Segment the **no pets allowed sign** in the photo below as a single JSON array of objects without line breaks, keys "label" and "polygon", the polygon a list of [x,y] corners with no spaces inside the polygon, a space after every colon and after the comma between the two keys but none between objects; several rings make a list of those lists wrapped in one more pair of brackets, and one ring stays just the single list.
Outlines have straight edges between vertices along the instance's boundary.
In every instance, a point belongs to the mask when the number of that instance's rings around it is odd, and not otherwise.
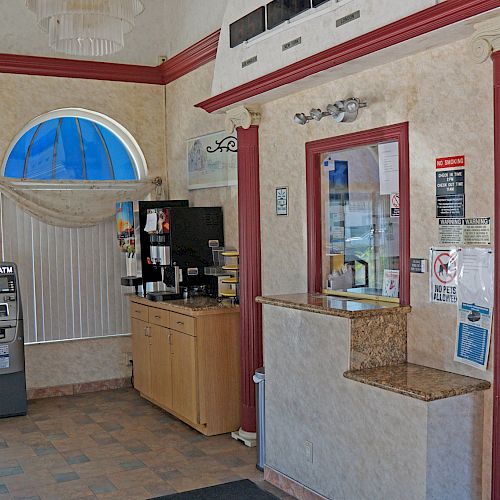
[{"label": "no pets allowed sign", "polygon": [[458,254],[456,249],[433,249],[431,249],[430,296],[430,302],[457,304],[457,277],[458,265],[457,267]]}]

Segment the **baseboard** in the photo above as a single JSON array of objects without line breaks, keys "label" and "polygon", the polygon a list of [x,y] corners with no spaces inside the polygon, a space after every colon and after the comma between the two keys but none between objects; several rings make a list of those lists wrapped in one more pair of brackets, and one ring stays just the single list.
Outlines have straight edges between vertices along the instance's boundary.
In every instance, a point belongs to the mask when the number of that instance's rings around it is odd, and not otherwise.
[{"label": "baseboard", "polygon": [[300,500],[328,500],[327,498],[317,493],[282,473],[268,466],[264,466],[264,479],[268,482],[290,495]]},{"label": "baseboard", "polygon": [[27,390],[27,394],[28,400],[65,396],[87,393],[131,387],[130,377],[122,378],[107,380],[65,385],[41,388],[32,388]]}]

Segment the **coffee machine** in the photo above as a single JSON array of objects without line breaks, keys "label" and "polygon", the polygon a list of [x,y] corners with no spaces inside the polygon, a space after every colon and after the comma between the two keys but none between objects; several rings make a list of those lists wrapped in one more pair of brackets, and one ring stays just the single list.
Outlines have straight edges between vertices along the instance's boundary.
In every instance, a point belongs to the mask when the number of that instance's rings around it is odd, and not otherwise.
[{"label": "coffee machine", "polygon": [[213,265],[213,248],[223,247],[223,216],[221,207],[195,207],[181,206],[181,202],[157,201],[155,202],[139,202],[142,277],[145,294],[149,300],[160,301],[182,298],[187,293],[192,294],[196,290],[206,288],[211,278],[205,275],[204,268]]}]

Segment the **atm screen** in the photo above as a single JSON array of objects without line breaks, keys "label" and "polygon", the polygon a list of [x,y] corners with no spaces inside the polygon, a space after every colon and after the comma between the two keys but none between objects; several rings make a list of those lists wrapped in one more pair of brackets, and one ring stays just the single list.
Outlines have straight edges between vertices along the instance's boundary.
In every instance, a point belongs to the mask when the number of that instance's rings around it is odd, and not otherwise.
[{"label": "atm screen", "polygon": [[6,304],[0,304],[0,317],[7,317],[8,315],[8,305]]},{"label": "atm screen", "polygon": [[0,277],[0,292],[8,292],[9,290],[9,281],[7,277]]}]

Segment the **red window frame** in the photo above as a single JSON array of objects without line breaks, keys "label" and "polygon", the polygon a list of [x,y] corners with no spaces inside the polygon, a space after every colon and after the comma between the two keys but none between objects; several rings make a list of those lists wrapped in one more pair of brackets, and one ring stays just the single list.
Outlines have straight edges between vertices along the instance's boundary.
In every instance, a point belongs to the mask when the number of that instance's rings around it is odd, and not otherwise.
[{"label": "red window frame", "polygon": [[410,196],[409,173],[409,129],[408,122],[402,123],[310,142],[306,143],[306,176],[307,210],[308,266],[308,293],[322,293],[322,231],[320,157],[323,153],[342,150],[354,147],[390,141],[397,141],[399,145],[399,181],[400,203],[400,301],[401,305],[410,305]]}]

